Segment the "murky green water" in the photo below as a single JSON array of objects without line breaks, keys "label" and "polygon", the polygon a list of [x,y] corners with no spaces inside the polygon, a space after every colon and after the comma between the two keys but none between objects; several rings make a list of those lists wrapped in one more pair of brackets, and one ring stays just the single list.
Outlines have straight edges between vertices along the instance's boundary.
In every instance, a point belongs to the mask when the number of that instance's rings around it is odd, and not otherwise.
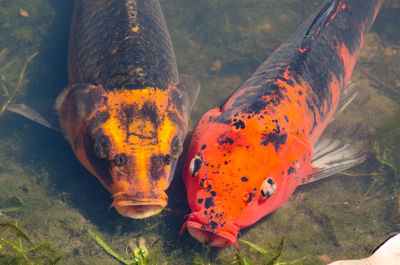
[{"label": "murky green water", "polygon": [[[328,129],[326,134],[350,142],[360,147],[369,155],[367,161],[345,173],[299,188],[283,206],[274,213],[242,232],[241,238],[265,247],[269,244],[277,245],[284,235],[285,244],[280,261],[288,263],[301,258],[298,264],[325,264],[334,259],[363,257],[391,232],[400,230],[400,177],[399,173],[400,153],[400,28],[400,3],[392,0],[385,3],[365,43],[352,77],[361,89],[356,99]],[[94,230],[115,250],[124,257],[130,241],[143,236],[149,245],[159,240],[152,248],[154,257],[159,259],[158,264],[232,264],[236,250],[233,246],[222,249],[211,248],[198,243],[186,233],[179,238],[178,233],[189,211],[179,171],[169,191],[169,208],[157,216],[144,220],[133,220],[121,217],[113,209],[108,210],[111,201],[110,195],[80,164],[61,135],[7,111],[0,118],[0,223],[14,223],[16,219],[20,228],[36,243],[49,242],[52,250],[47,250],[48,256],[63,255],[59,264],[119,264],[86,233],[88,228]],[[208,110],[224,102],[271,52],[281,44],[322,1],[302,0],[201,0],[165,0],[161,2],[174,45],[180,72],[196,77],[201,83],[202,89],[193,111],[192,125]],[[13,102],[33,102],[52,101],[67,83],[67,44],[73,0],[0,0],[0,106],[16,93]],[[262,264],[262,256],[254,250],[240,243],[240,252],[257,264]],[[28,66],[24,80],[17,91],[19,75],[27,58],[36,52],[39,53]],[[0,264],[4,264],[11,253],[3,242],[0,251]],[[23,206],[11,209],[9,204],[16,201]],[[12,235],[0,230],[0,238]]]}]

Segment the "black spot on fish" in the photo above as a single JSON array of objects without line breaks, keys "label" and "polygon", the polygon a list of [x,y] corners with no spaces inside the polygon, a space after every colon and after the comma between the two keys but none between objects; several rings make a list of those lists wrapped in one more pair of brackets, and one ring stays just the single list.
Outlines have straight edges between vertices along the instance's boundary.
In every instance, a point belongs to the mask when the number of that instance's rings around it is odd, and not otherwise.
[{"label": "black spot on fish", "polygon": [[242,177],[241,180],[243,182],[247,182],[248,180],[248,178],[246,177]]},{"label": "black spot on fish", "polygon": [[168,154],[164,156],[163,159],[163,163],[166,165],[170,165],[170,164],[172,160],[172,159],[171,155]]},{"label": "black spot on fish", "polygon": [[241,128],[239,129],[245,129],[245,123],[241,120],[236,121],[238,122],[233,123],[233,126],[237,127],[235,128],[237,129]]},{"label": "black spot on fish", "polygon": [[135,116],[139,115],[139,110],[137,105],[135,104],[122,104],[120,108],[117,112],[117,119],[120,121],[123,126],[128,127],[129,127],[129,124],[131,124]]},{"label": "black spot on fish", "polygon": [[151,156],[150,163],[151,163],[150,168],[150,177],[154,180],[158,180],[161,178],[165,176],[164,165],[164,155],[162,154],[157,154],[159,155],[154,154]]},{"label": "black spot on fish", "polygon": [[277,123],[276,128],[273,129],[274,132],[278,134],[280,134],[281,130],[280,129],[279,123],[278,125]]},{"label": "black spot on fish", "polygon": [[287,123],[289,121],[288,117],[285,115],[284,117]]},{"label": "black spot on fish", "polygon": [[125,165],[127,161],[127,157],[125,153],[119,153],[121,154],[116,154],[114,157],[114,164],[118,167],[124,166]]},{"label": "black spot on fish", "polygon": [[248,200],[247,198],[246,202],[249,203],[251,202],[253,197],[255,197],[255,194],[253,192],[249,192],[248,195]]},{"label": "black spot on fish", "polygon": [[214,206],[214,204],[213,197],[210,197],[205,199],[205,204],[204,204],[206,209],[208,209],[212,206]]},{"label": "black spot on fish", "polygon": [[200,180],[200,187],[202,188],[206,187],[204,185],[204,183],[207,179],[204,178]]},{"label": "black spot on fish", "polygon": [[204,150],[206,147],[205,143],[203,146],[202,144],[201,150]]},{"label": "black spot on fish", "polygon": [[297,173],[296,172],[295,168],[291,167],[287,170],[287,174],[289,175],[293,173]]},{"label": "black spot on fish", "polygon": [[300,90],[299,89],[298,93],[300,96],[304,93]]},{"label": "black spot on fish", "polygon": [[211,191],[211,196],[214,197],[216,196],[216,192],[215,191]]},{"label": "black spot on fish", "polygon": [[258,100],[253,101],[253,103],[248,107],[247,112],[255,114],[258,114],[267,107],[268,104],[263,100],[262,99],[258,99]]},{"label": "black spot on fish", "polygon": [[214,221],[212,221],[211,220],[210,225],[213,230],[218,227],[218,223]]},{"label": "black spot on fish", "polygon": [[282,145],[285,144],[287,139],[287,135],[286,133],[284,134],[271,133],[267,134],[263,134],[262,139],[261,145],[267,146],[269,142],[270,143],[273,144],[275,148],[276,152],[278,152],[281,144]]},{"label": "black spot on fish", "polygon": [[219,145],[227,144],[231,144],[230,145],[234,143],[233,139],[229,137],[220,137],[217,141]]},{"label": "black spot on fish", "polygon": [[148,101],[144,103],[141,109],[141,114],[145,117],[149,117],[150,121],[154,124],[155,128],[158,128],[159,122],[158,111],[157,107],[154,102]]},{"label": "black spot on fish", "polygon": [[170,153],[173,158],[178,158],[180,154],[182,151],[182,145],[180,140],[178,136],[175,136],[172,141],[171,144],[171,146]]},{"label": "black spot on fish", "polygon": [[203,201],[203,199],[201,197],[199,200],[198,198],[198,202],[200,205]]},{"label": "black spot on fish", "polygon": [[167,115],[169,120],[174,124],[180,126],[178,127],[183,127],[184,122],[181,119],[177,114],[176,112],[170,111],[169,111]]}]

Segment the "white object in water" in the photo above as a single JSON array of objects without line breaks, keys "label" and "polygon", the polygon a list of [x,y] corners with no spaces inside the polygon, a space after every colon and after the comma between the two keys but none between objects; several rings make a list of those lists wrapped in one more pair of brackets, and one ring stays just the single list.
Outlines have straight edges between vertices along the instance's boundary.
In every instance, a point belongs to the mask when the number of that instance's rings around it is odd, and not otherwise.
[{"label": "white object in water", "polygon": [[347,260],[337,261],[327,265],[400,265],[400,233],[395,236],[390,238],[373,253],[370,257],[358,260]]}]

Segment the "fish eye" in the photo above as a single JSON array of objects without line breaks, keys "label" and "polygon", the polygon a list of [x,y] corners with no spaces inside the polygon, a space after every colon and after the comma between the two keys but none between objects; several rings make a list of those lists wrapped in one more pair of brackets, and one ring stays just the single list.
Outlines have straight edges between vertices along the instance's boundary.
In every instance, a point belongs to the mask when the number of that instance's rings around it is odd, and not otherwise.
[{"label": "fish eye", "polygon": [[171,149],[170,156],[175,159],[177,159],[181,153],[183,149],[182,144],[178,136],[175,136],[172,141],[171,144]]},{"label": "fish eye", "polygon": [[195,156],[191,161],[189,167],[189,172],[192,177],[198,176],[197,175],[201,167],[203,162],[201,157],[199,156]]},{"label": "fish eye", "polygon": [[116,166],[120,167],[126,164],[127,160],[127,158],[125,154],[126,153],[122,153],[120,154],[116,154],[114,158],[114,162]]},{"label": "fish eye", "polygon": [[261,190],[262,198],[263,199],[267,199],[273,195],[275,193],[276,189],[276,185],[273,179],[271,178],[266,178],[263,182],[260,189]]},{"label": "fish eye", "polygon": [[95,139],[94,146],[93,148],[94,152],[98,158],[103,159],[107,158],[109,151],[109,142],[107,138],[103,136],[100,136]]}]

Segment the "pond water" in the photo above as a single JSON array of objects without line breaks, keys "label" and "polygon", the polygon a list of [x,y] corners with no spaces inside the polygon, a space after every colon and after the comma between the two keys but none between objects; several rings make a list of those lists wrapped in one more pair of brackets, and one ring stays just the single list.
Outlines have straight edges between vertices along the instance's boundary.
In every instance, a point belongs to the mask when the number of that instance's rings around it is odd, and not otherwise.
[{"label": "pond water", "polygon": [[[388,0],[384,4],[365,42],[352,76],[360,90],[356,98],[328,128],[325,135],[354,144],[367,153],[367,160],[355,168],[321,181],[300,187],[280,209],[242,232],[240,238],[269,249],[270,244],[276,247],[284,236],[285,242],[278,264],[326,264],[336,259],[364,257],[390,233],[400,229],[400,31],[400,3],[395,0]],[[58,264],[120,264],[88,235],[88,229],[95,231],[109,246],[123,257],[128,258],[127,249],[140,238],[144,238],[154,260],[158,260],[158,264],[233,264],[237,250],[235,247],[213,248],[198,242],[186,232],[179,237],[180,229],[190,211],[179,167],[169,190],[169,205],[161,214],[144,220],[134,220],[122,217],[109,207],[113,199],[104,188],[78,161],[62,135],[7,111],[0,118],[0,224],[19,222],[18,226],[36,244],[48,242],[47,253],[28,253],[29,258],[47,265],[46,257],[63,256]],[[254,71],[320,4],[322,0],[246,0],[162,0],[161,3],[174,46],[180,73],[195,77],[201,84],[201,92],[192,112],[191,124],[192,128],[206,111],[222,104]],[[0,0],[0,107],[11,98],[13,103],[32,102],[42,106],[51,105],[58,94],[67,84],[67,53],[68,33],[73,5],[73,0]],[[266,257],[239,241],[240,253],[255,264],[264,264]],[[18,264],[24,259],[12,260],[13,251],[0,241],[0,264]],[[16,241],[15,235],[0,228],[0,237]],[[27,59],[37,53],[20,79],[20,74]]]}]

